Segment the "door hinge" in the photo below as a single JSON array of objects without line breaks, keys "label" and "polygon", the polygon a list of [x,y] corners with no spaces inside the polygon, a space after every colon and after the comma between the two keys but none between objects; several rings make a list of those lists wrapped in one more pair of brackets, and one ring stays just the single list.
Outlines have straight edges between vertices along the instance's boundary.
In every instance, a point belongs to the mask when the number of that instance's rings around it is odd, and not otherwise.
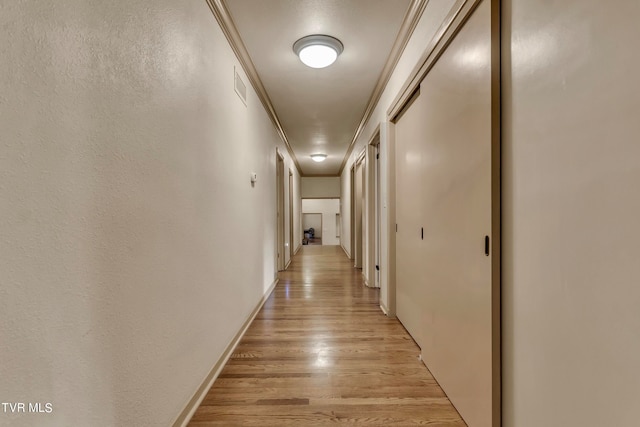
[{"label": "door hinge", "polygon": [[490,248],[490,240],[489,236],[485,236],[485,243],[484,247],[485,255],[488,256],[489,256]]},{"label": "door hinge", "polygon": [[379,159],[379,153],[376,154],[376,159]]}]

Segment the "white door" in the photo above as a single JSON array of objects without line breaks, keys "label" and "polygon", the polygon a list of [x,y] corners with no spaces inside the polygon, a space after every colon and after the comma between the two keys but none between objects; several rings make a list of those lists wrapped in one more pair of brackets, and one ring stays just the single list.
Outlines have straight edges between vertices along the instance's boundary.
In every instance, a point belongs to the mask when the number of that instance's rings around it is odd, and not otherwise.
[{"label": "white door", "polygon": [[499,255],[496,244],[499,240],[499,154],[499,111],[496,107],[497,63],[492,55],[495,50],[495,22],[492,18],[492,0],[482,0],[421,82],[418,97],[398,119],[396,128],[397,218],[397,315],[421,348],[423,360],[467,423],[474,427],[490,427],[500,424],[499,349]]}]

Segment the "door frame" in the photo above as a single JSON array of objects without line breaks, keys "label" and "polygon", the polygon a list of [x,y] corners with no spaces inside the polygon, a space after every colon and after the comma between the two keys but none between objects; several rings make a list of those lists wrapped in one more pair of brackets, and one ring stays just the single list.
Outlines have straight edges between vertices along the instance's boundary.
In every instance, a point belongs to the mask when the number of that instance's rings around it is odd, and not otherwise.
[{"label": "door frame", "polygon": [[367,146],[367,155],[369,167],[367,168],[365,197],[366,205],[367,232],[365,237],[367,244],[367,270],[368,286],[379,288],[381,281],[380,273],[381,261],[381,205],[379,156],[380,142],[380,129],[378,125],[377,130]]},{"label": "door frame", "polygon": [[292,259],[294,254],[294,223],[293,219],[294,215],[293,206],[293,198],[294,200],[293,191],[293,173],[291,169],[289,169],[289,252],[290,256],[289,263]]},{"label": "door frame", "polygon": [[355,173],[356,163],[355,161],[350,169],[350,249],[349,258],[354,261],[355,258]]},{"label": "door frame", "polygon": [[379,248],[379,213],[377,210],[377,205],[379,198],[378,190],[379,184],[377,175],[379,171],[378,166],[378,149],[380,141],[380,126],[378,125],[373,136],[363,150],[364,160],[366,166],[363,170],[363,204],[362,208],[363,218],[363,230],[362,234],[363,240],[362,259],[363,275],[366,286],[378,288],[380,287],[379,273],[380,269]]},{"label": "door frame", "polygon": [[[365,254],[366,244],[365,240],[366,230],[366,220],[365,211],[366,207],[365,192],[367,166],[366,157],[367,150],[365,146],[356,158],[354,172],[354,193],[356,193],[359,185],[360,194],[354,194],[354,228],[353,233],[354,239],[353,256],[355,268],[363,269],[363,274],[366,281],[366,276],[364,272],[365,263]],[[356,234],[358,219],[360,222],[360,233]]]},{"label": "door frame", "polygon": [[276,271],[283,271],[285,268],[285,245],[285,238],[284,233],[285,227],[284,214],[285,210],[284,199],[284,157],[276,147],[276,240]]}]

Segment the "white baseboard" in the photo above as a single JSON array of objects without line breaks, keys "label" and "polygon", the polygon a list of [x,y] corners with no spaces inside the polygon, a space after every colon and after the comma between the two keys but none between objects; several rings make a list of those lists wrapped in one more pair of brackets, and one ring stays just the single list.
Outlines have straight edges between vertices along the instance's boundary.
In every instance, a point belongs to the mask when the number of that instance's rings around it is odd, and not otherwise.
[{"label": "white baseboard", "polygon": [[389,312],[389,311],[387,307],[381,302],[380,305],[380,307],[383,312],[387,317]]},{"label": "white baseboard", "polygon": [[381,301],[380,302],[380,307],[384,314],[389,318],[397,318],[394,311],[393,313],[386,304]]},{"label": "white baseboard", "polygon": [[253,320],[260,310],[275,288],[280,279],[276,279],[264,295],[250,314],[238,332],[228,345],[223,353],[185,407],[172,424],[173,427],[186,427],[192,417],[226,364],[231,355],[243,337],[246,331],[251,324]]},{"label": "white baseboard", "polygon": [[294,252],[294,257],[302,247],[302,244],[299,244],[297,248],[296,248]]},{"label": "white baseboard", "polygon": [[380,289],[380,287],[379,286],[371,285],[363,269],[362,275],[364,283],[367,287],[375,289]]},{"label": "white baseboard", "polygon": [[349,259],[351,259],[351,257],[349,253],[344,247],[341,243],[340,245],[341,247]]}]

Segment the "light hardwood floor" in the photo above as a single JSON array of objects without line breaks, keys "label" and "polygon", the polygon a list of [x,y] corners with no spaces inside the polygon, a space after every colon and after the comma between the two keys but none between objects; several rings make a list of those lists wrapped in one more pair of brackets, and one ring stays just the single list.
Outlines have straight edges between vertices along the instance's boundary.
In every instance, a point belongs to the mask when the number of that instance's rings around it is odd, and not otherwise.
[{"label": "light hardwood floor", "polygon": [[466,426],[432,376],[418,358],[419,349],[398,321],[386,317],[379,308],[379,291],[364,287],[360,270],[355,269],[339,246],[304,246],[294,258],[288,270],[280,273],[280,282],[254,321],[192,419],[189,426],[313,426],[324,425],[397,426],[423,425],[436,426]]}]

